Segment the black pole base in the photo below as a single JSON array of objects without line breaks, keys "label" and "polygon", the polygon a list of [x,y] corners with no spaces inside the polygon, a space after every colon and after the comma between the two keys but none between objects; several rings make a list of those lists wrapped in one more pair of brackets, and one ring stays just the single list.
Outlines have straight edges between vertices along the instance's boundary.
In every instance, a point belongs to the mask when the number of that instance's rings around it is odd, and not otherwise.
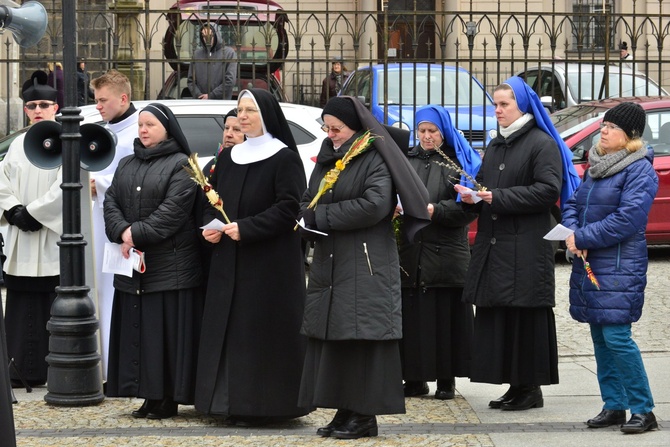
[{"label": "black pole base", "polygon": [[67,293],[80,288],[59,287],[56,289],[59,294],[51,310],[52,315],[46,326],[50,333],[49,344],[49,353],[46,358],[48,364],[47,393],[44,398],[48,404],[67,406],[85,406],[98,404],[104,400],[97,335],[99,323],[93,314],[93,306],[89,296],[80,297],[70,296]]}]

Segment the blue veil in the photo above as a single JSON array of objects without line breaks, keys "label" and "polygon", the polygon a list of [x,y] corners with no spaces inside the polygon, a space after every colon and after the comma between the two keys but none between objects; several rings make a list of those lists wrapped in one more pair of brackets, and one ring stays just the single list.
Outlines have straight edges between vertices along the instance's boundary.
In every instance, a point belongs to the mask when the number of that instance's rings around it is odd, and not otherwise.
[{"label": "blue veil", "polygon": [[[471,147],[465,138],[453,125],[448,111],[439,105],[428,105],[417,110],[415,117],[415,122],[417,127],[422,122],[430,122],[436,125],[439,129],[446,144],[455,149],[457,158],[463,170],[469,174],[472,178],[476,177],[482,162],[480,155]],[[473,189],[474,185],[465,176],[461,175],[460,184]]]},{"label": "blue veil", "polygon": [[563,178],[560,199],[560,203],[561,209],[577,188],[581,184],[581,180],[578,175],[572,162],[572,153],[558,133],[553,124],[548,114],[537,95],[525,81],[520,77],[514,76],[503,82],[512,88],[520,111],[524,113],[529,113],[533,115],[538,127],[548,134],[556,141],[561,155],[563,171]]}]

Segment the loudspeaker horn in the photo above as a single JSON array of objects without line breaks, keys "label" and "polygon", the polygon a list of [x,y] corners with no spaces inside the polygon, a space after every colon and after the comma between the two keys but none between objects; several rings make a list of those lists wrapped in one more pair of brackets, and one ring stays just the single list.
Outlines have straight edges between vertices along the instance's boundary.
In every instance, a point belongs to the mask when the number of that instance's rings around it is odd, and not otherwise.
[{"label": "loudspeaker horn", "polygon": [[100,171],[106,168],[113,160],[115,155],[116,137],[111,131],[97,124],[85,124],[80,127],[81,138],[80,141],[80,158],[81,168],[88,171]]},{"label": "loudspeaker horn", "polygon": [[25,48],[30,47],[38,43],[43,37],[47,27],[48,21],[47,12],[43,5],[36,1],[28,1],[19,8],[11,8],[0,4],[0,28],[11,30],[15,40],[20,46]]},{"label": "loudspeaker horn", "polygon": [[52,169],[56,168],[62,164],[62,151],[60,135],[61,133],[61,126],[58,122],[52,121],[40,121],[30,127],[26,134],[24,141],[24,151],[28,159],[33,165],[43,169]]},{"label": "loudspeaker horn", "polygon": [[[62,164],[61,125],[54,121],[41,121],[29,127],[24,142],[24,151],[29,161],[34,165],[43,169],[53,169],[58,167]],[[115,154],[116,136],[105,128],[95,124],[85,124],[80,126],[80,165],[82,169],[89,171],[100,171],[107,167],[113,159]]]}]

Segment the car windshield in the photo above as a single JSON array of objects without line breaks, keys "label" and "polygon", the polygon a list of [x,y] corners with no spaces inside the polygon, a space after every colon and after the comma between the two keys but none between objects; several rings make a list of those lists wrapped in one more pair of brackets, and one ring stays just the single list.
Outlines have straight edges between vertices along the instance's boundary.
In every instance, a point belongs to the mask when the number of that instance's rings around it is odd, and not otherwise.
[{"label": "car windshield", "polygon": [[[279,39],[275,29],[270,28],[269,36],[271,40],[269,46],[265,45],[267,30],[256,23],[246,24],[230,24],[230,22],[215,23],[224,44],[237,50],[239,47],[239,59],[242,64],[252,64],[264,63],[273,58],[274,50],[278,45]],[[192,21],[182,21],[179,26],[178,36],[184,36],[181,45],[176,46],[179,52],[178,57],[183,60],[191,60],[195,49],[201,46],[199,31],[201,25]],[[240,47],[236,45],[238,35],[240,40]]]},{"label": "car windshield", "polygon": [[585,102],[593,100],[627,96],[666,95],[666,93],[653,81],[646,78],[640,74],[625,73],[609,72],[609,88],[608,95],[606,95],[603,83],[604,72],[586,73],[572,72],[568,74],[568,87],[573,98],[578,98],[578,102]]},{"label": "car windshield", "polygon": [[[482,87],[474,81],[468,73],[461,71],[448,71],[437,69],[419,69],[415,71],[401,70],[388,70],[389,81],[388,86],[388,104],[410,105],[423,106],[429,104],[441,104],[445,106],[476,106],[480,107],[491,104]],[[380,103],[384,100],[384,72],[379,70],[378,95]]]},{"label": "car windshield", "polygon": [[566,139],[575,134],[597,120],[606,112],[606,108],[591,106],[578,106],[566,108],[551,115],[551,119],[562,139]]}]

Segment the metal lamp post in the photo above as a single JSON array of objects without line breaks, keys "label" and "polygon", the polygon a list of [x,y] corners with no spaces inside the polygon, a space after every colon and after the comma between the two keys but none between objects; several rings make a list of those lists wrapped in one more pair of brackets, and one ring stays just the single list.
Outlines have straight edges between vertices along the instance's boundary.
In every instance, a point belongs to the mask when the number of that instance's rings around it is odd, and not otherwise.
[{"label": "metal lamp post", "polygon": [[60,242],[60,286],[56,288],[57,296],[51,309],[51,317],[47,325],[50,335],[49,343],[47,389],[44,399],[49,404],[68,406],[82,406],[103,402],[102,381],[99,365],[98,340],[96,334],[99,324],[95,316],[95,306],[88,294],[90,288],[85,285],[85,261],[84,248],[86,244],[81,231],[80,143],[79,122],[83,119],[76,105],[76,19],[75,0],[63,0],[62,7],[64,82],[65,104],[61,116],[63,215],[63,232]]}]

